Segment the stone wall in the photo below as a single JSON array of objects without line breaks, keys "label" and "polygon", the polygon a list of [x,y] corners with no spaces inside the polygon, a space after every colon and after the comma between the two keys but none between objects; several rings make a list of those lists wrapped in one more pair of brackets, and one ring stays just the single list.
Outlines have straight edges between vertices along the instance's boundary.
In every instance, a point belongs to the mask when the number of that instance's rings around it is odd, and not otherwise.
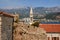
[{"label": "stone wall", "polygon": [[8,17],[1,15],[0,16],[1,18],[2,16],[1,20],[2,19],[1,23],[2,22],[1,28],[1,32],[0,33],[1,33],[0,37],[1,35],[1,39],[0,40],[12,40],[12,28],[13,18]]},{"label": "stone wall", "polygon": [[2,24],[1,20],[1,16],[0,19],[0,40],[1,38],[1,22]]},{"label": "stone wall", "polygon": [[44,29],[40,28],[41,27],[36,27],[25,24],[21,22],[19,22],[17,27],[14,29],[13,38],[15,40],[47,40],[47,35]]}]

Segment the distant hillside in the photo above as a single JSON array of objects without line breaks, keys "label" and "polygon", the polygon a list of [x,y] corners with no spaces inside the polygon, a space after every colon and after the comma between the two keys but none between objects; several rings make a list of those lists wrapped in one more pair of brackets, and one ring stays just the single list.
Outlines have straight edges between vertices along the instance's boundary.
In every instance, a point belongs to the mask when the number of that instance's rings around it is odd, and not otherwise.
[{"label": "distant hillside", "polygon": [[[60,7],[52,7],[46,8],[48,7],[37,7],[33,8],[33,11],[34,15],[38,14],[41,15],[39,14],[43,15],[54,12],[60,12]],[[29,15],[30,7],[25,7],[27,8],[20,8],[16,9],[18,8],[14,9],[0,9],[0,11],[3,11],[11,13],[15,13],[15,12],[19,14],[20,14],[20,15],[21,18],[25,17],[29,17]]]},{"label": "distant hillside", "polygon": [[45,16],[46,19],[51,19],[60,20],[60,12],[56,12],[54,13],[50,13]]}]

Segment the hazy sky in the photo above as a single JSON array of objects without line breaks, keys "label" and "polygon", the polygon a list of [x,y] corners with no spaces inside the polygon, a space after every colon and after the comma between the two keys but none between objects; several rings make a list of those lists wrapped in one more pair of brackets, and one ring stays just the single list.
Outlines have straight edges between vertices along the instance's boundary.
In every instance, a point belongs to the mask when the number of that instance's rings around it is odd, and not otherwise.
[{"label": "hazy sky", "polygon": [[60,0],[0,0],[0,8],[18,8],[31,6],[34,7],[50,7],[59,6],[60,8]]}]

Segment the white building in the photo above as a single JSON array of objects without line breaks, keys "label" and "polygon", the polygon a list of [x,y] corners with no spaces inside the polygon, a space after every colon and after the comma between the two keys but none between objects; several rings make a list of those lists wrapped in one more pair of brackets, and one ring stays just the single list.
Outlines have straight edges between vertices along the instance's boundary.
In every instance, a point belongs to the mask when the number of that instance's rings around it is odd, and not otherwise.
[{"label": "white building", "polygon": [[33,22],[33,11],[31,7],[30,10],[30,16],[26,18],[21,19],[25,22],[24,23],[28,24],[32,24]]},{"label": "white building", "polygon": [[23,18],[22,21],[24,21],[25,24],[30,24],[30,18]]}]

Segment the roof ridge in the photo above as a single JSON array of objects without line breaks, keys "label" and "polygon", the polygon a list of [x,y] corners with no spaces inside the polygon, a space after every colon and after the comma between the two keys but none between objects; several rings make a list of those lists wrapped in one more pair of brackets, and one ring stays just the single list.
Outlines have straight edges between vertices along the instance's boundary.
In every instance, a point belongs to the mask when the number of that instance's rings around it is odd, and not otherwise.
[{"label": "roof ridge", "polygon": [[5,12],[0,12],[0,14],[5,15],[3,16],[14,17],[15,15]]}]

